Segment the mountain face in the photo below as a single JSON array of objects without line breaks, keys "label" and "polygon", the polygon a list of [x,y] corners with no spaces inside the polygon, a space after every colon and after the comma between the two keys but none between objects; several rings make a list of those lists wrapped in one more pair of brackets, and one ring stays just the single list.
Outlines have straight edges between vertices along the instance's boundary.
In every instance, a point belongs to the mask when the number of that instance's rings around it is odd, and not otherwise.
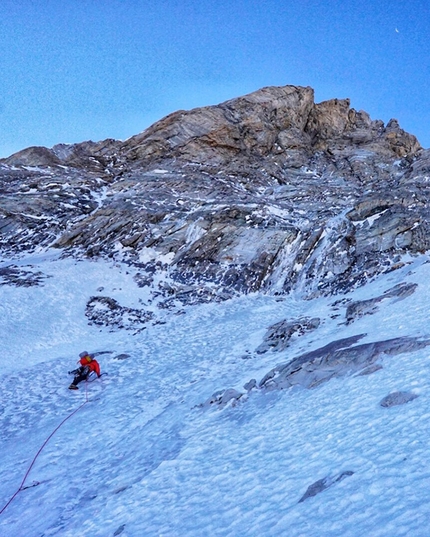
[{"label": "mountain face", "polygon": [[[348,100],[332,100],[315,105],[312,88],[290,86],[264,89],[219,105],[173,113],[131,139],[29,148],[0,161],[0,338],[4,346],[0,441],[0,534],[5,536],[78,535],[242,535],[345,535],[427,536],[430,517],[427,473],[423,470],[430,424],[427,399],[430,386],[428,316],[430,266],[428,262],[430,153],[392,119],[387,125],[351,108]],[[104,374],[76,392],[67,391],[78,352],[85,348],[95,354]]]},{"label": "mountain face", "polygon": [[394,118],[386,124],[350,107],[349,99],[335,99],[316,104],[310,87],[269,87],[218,105],[175,112],[125,142],[112,140],[57,145],[52,148],[31,147],[0,161],[0,241],[2,253],[13,255],[38,248],[54,247],[63,249],[65,255],[103,256],[123,260],[139,269],[136,285],[149,287],[161,308],[228,298],[238,294],[259,291],[278,294],[299,291],[309,298],[351,290],[374,276],[403,266],[406,253],[415,254],[430,249],[429,198],[430,150],[423,150],[415,137],[402,130]]}]

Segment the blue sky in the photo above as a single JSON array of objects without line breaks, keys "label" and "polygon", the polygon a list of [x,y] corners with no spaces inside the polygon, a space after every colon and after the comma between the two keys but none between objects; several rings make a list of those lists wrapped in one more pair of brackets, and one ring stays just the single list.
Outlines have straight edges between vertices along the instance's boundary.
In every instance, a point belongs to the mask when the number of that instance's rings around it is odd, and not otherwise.
[{"label": "blue sky", "polygon": [[398,119],[402,128],[416,135],[424,147],[430,147],[430,2],[414,0],[361,1],[351,0],[155,0],[2,0],[0,23],[0,158],[31,145],[51,146],[61,142],[70,143],[108,138],[127,139],[172,111],[217,103],[267,86],[292,84],[314,87],[316,101],[349,97],[353,108],[367,110],[373,119]]}]

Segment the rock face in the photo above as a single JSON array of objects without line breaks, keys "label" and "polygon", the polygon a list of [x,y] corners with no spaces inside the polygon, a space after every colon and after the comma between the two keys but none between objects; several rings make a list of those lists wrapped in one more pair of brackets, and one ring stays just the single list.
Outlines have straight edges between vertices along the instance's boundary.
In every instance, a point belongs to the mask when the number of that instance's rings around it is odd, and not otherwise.
[{"label": "rock face", "polygon": [[66,254],[118,257],[139,268],[138,285],[146,285],[168,306],[229,298],[236,294],[257,291],[281,294],[296,290],[310,297],[349,290],[379,273],[396,269],[402,262],[402,254],[421,252],[430,248],[429,200],[430,152],[422,149],[415,137],[402,130],[395,119],[386,124],[350,107],[349,99],[335,99],[315,105],[312,88],[287,86],[266,88],[218,105],[175,112],[125,142],[110,140],[44,148],[29,148],[0,161],[0,249],[8,255],[27,249],[52,246],[64,249]]}]

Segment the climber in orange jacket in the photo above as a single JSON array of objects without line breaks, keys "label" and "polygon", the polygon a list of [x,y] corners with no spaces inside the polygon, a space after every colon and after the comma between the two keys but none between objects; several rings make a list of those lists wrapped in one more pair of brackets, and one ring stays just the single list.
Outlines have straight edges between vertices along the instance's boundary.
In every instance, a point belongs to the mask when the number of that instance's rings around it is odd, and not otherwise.
[{"label": "climber in orange jacket", "polygon": [[74,374],[75,376],[72,382],[68,388],[72,390],[77,390],[78,388],[77,384],[84,380],[86,380],[93,371],[99,379],[101,375],[99,363],[95,360],[94,355],[90,354],[86,351],[84,351],[79,355],[80,359],[78,362],[81,366],[74,370],[69,372],[69,374]]}]

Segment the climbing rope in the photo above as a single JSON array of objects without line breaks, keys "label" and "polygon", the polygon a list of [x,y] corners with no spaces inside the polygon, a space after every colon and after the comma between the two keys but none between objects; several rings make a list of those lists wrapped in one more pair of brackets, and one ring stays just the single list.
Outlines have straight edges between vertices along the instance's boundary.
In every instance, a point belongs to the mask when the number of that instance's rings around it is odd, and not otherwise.
[{"label": "climbing rope", "polygon": [[24,477],[19,487],[13,495],[8,501],[5,505],[0,511],[0,515],[2,514],[19,493],[29,487],[24,487],[27,478],[37,459],[42,451],[49,441],[62,426],[62,425],[80,410],[84,406],[89,402],[88,395],[87,381],[85,381],[85,401],[65,418],[63,420],[52,432],[46,439],[34,457],[24,476]]}]

